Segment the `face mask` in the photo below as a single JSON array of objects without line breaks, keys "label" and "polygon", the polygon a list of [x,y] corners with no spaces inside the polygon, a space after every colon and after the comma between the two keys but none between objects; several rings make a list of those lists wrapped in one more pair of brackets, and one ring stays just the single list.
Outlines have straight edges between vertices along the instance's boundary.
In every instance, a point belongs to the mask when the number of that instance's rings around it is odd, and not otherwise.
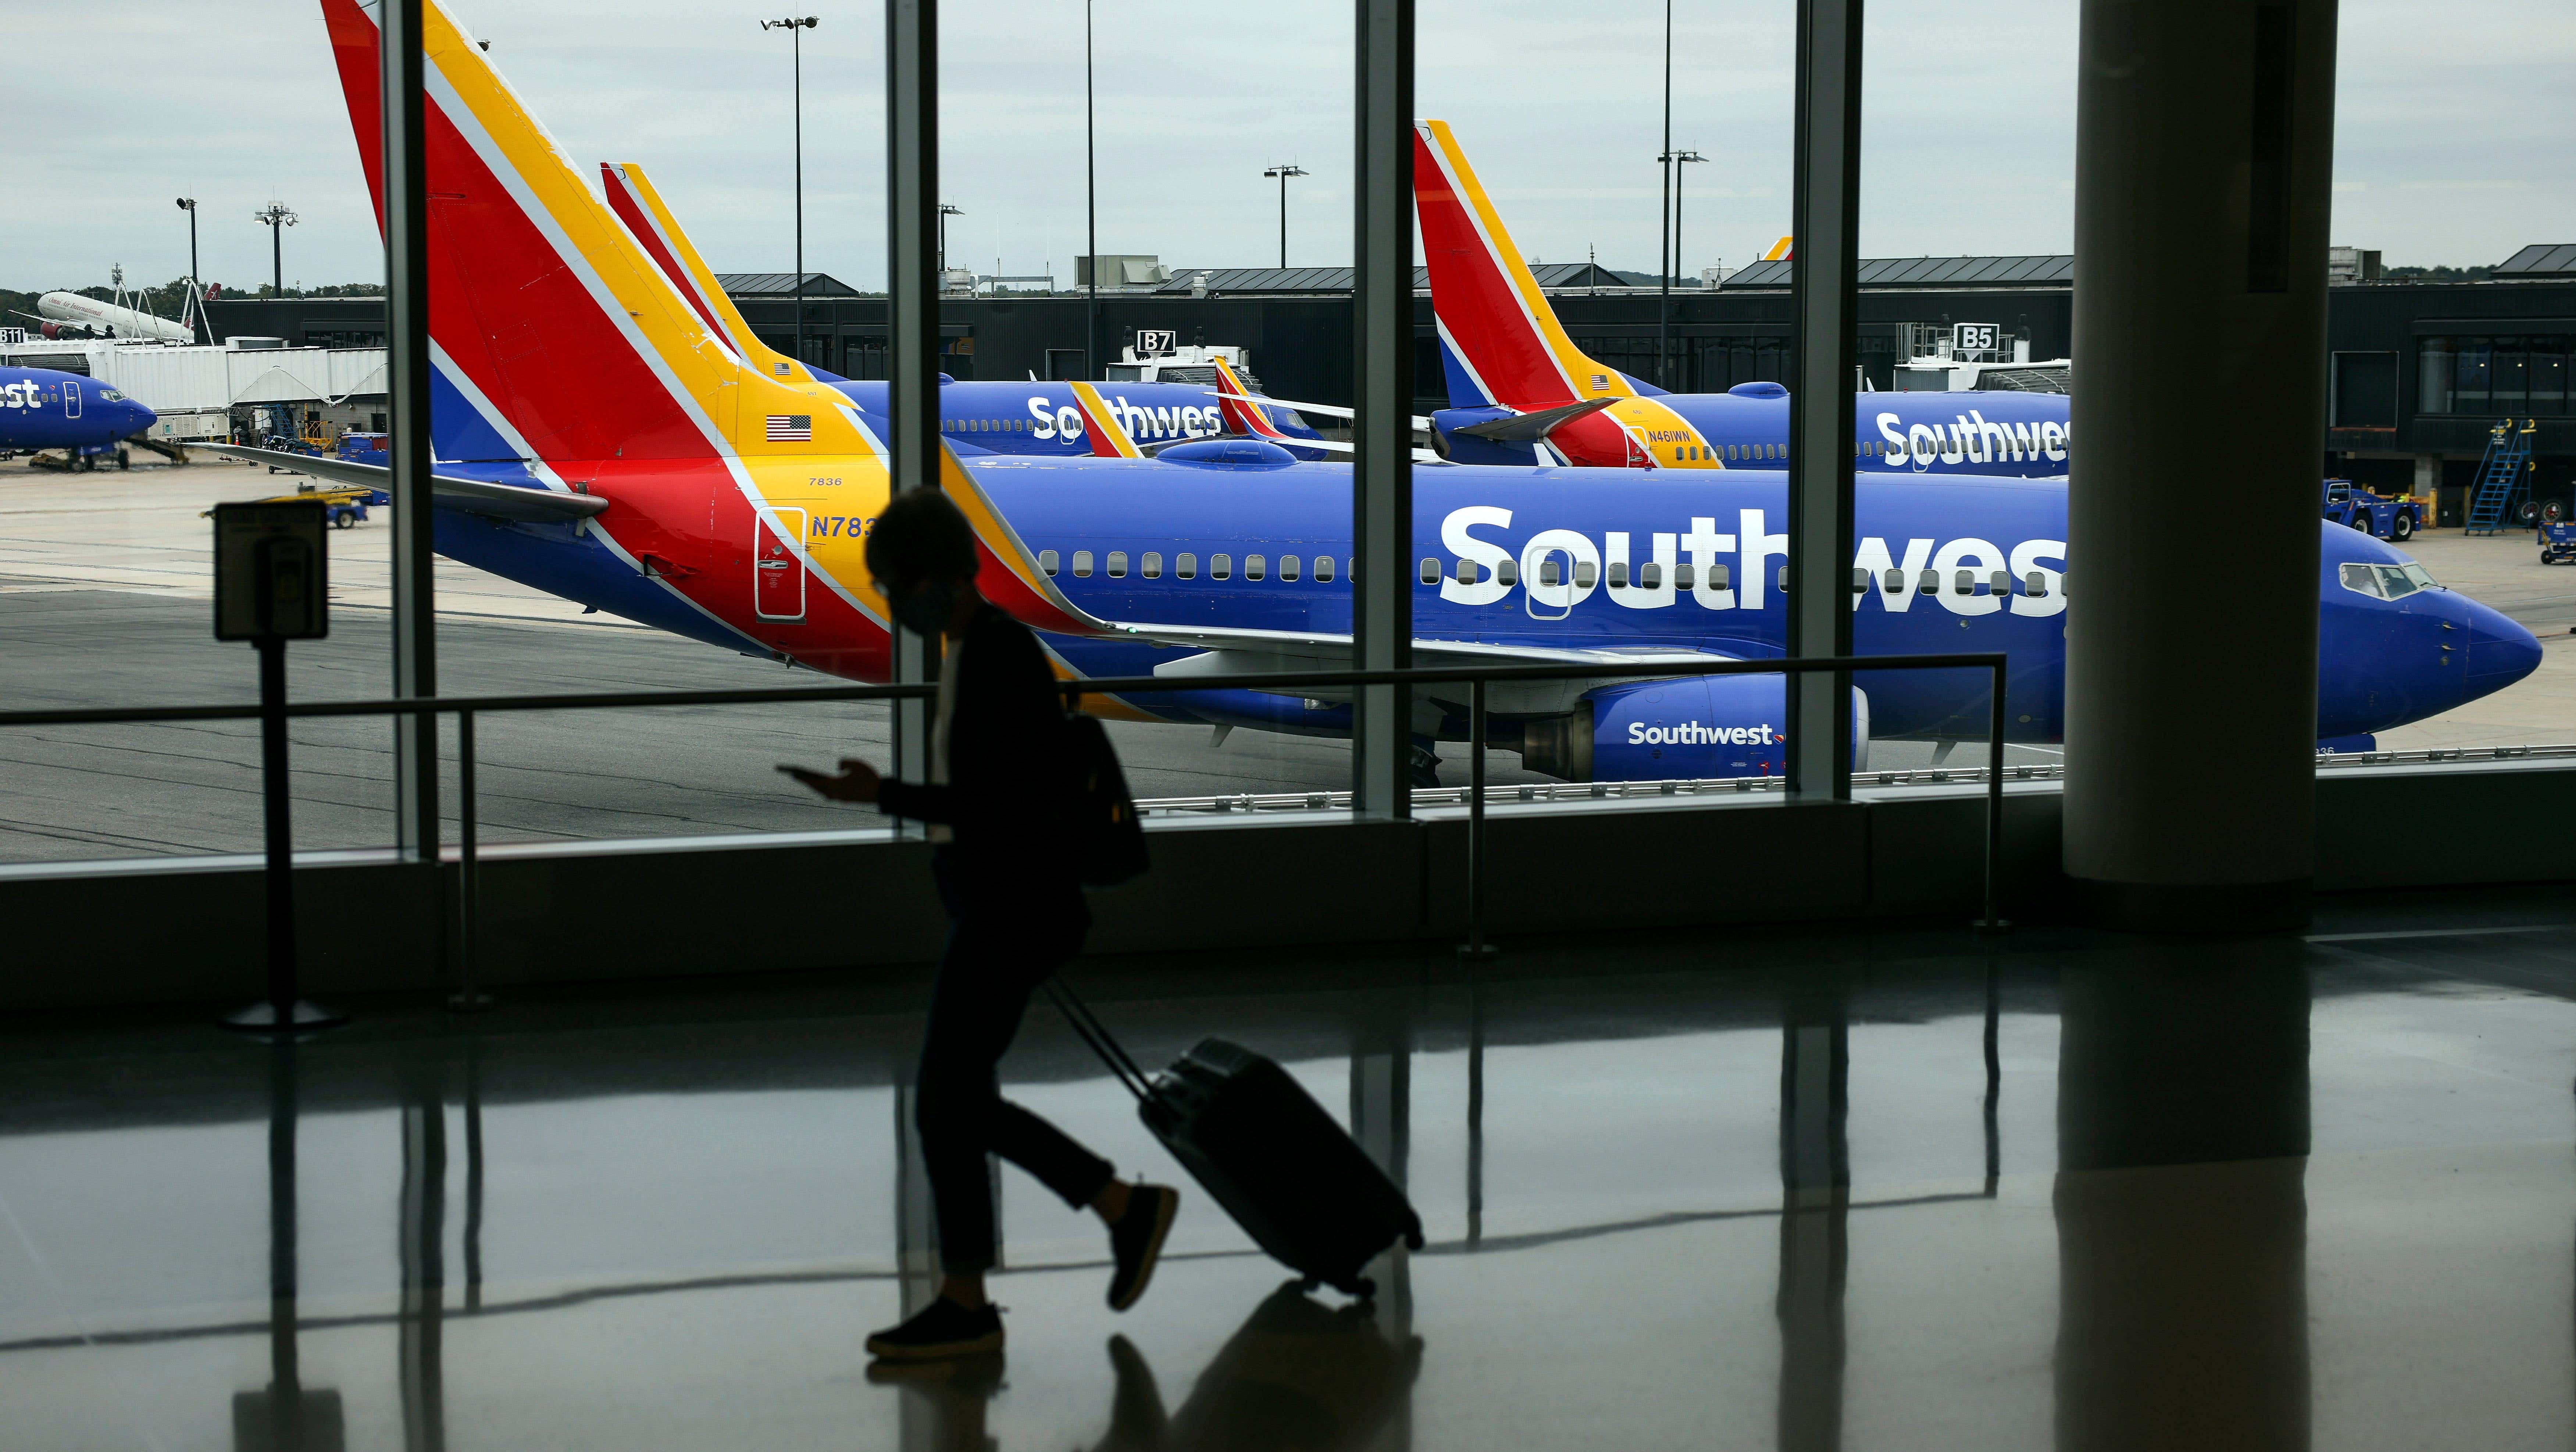
[{"label": "face mask", "polygon": [[924,637],[936,637],[945,631],[954,614],[957,597],[955,583],[943,580],[934,580],[907,594],[893,599],[891,607],[896,620],[905,627]]}]

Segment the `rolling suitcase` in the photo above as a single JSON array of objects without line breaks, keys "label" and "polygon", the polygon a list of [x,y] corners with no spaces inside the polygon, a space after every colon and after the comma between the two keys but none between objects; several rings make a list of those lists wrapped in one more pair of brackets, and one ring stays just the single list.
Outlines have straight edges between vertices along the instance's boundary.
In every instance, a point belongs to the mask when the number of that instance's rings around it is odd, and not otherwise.
[{"label": "rolling suitcase", "polygon": [[1266,1252],[1310,1281],[1365,1299],[1375,1291],[1365,1265],[1400,1239],[1416,1250],[1424,1244],[1420,1220],[1401,1190],[1285,1070],[1260,1054],[1221,1039],[1204,1039],[1151,1081],[1072,992],[1051,980],[1046,989],[1076,1031],[1138,1100],[1141,1121]]}]

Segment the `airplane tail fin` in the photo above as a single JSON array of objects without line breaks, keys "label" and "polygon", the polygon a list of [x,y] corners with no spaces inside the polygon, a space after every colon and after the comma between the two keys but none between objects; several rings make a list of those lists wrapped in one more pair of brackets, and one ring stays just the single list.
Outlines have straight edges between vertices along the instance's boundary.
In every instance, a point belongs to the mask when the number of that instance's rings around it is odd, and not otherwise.
[{"label": "airplane tail fin", "polygon": [[766,376],[794,381],[811,381],[811,373],[790,356],[767,346],[753,331],[638,163],[601,163],[602,191],[609,205],[661,273],[689,305],[693,313]]},{"label": "airplane tail fin", "polygon": [[1068,385],[1082,417],[1085,437],[1095,457],[1140,458],[1144,455],[1120,420],[1119,411],[1104,399],[1094,384],[1075,380]]},{"label": "airplane tail fin", "polygon": [[1457,367],[1452,370],[1451,398],[1473,397],[1525,411],[1592,399],[1636,396],[1639,390],[1619,372],[1596,362],[1571,343],[1445,121],[1429,120],[1416,123],[1415,196],[1438,330]]},{"label": "airplane tail fin", "polygon": [[[423,13],[425,64],[424,144],[432,274],[428,300],[433,366],[433,443],[443,458],[524,460],[729,459],[772,453],[876,453],[856,423],[814,384],[767,375],[747,360],[710,299],[703,313],[664,271],[438,0]],[[382,206],[380,35],[376,15],[357,0],[320,0],[370,191]]]},{"label": "airplane tail fin", "polygon": [[1228,430],[1245,436],[1283,444],[1302,442],[1287,434],[1252,397],[1240,378],[1221,356],[1214,359],[1220,413]]}]

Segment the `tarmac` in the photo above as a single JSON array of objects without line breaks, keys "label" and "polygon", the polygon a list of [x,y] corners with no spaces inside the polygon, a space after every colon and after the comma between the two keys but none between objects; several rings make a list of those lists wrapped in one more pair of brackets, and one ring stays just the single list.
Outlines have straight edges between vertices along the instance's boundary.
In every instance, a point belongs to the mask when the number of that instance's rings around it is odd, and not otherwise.
[{"label": "tarmac", "polygon": [[[257,688],[252,651],[212,640],[210,530],[200,514],[214,503],[292,492],[298,478],[224,460],[174,466],[153,458],[128,471],[65,475],[0,462],[0,700],[13,708],[251,701]],[[483,841],[546,841],[836,829],[876,824],[873,814],[816,800],[773,770],[781,762],[827,767],[845,754],[885,759],[890,732],[882,707],[851,705],[667,709],[486,718],[478,727],[478,815]],[[0,863],[256,851],[260,840],[257,734],[250,722],[0,732]],[[647,629],[453,562],[438,561],[438,680],[445,694],[813,685],[825,678]],[[2544,666],[2517,688],[2381,738],[2383,749],[2576,741],[2576,568],[2540,566],[2525,535],[2470,539],[2443,530],[2408,546],[2440,578],[2543,632]],[[1110,728],[1139,799],[1341,790],[1350,785],[1346,742],[1237,730],[1220,745],[1206,728],[1113,723]],[[390,531],[381,517],[331,535],[332,638],[290,648],[290,692],[298,699],[362,699],[390,694]],[[300,850],[384,847],[392,834],[391,727],[380,720],[300,721],[292,731],[296,839]],[[1870,765],[1884,770],[1929,764],[1928,744],[1874,742]],[[1488,758],[1495,785],[1547,781],[1499,749]],[[1443,746],[1442,783],[1463,786],[1469,769],[1463,746]],[[2014,746],[2014,763],[2055,763],[2055,748]]]}]

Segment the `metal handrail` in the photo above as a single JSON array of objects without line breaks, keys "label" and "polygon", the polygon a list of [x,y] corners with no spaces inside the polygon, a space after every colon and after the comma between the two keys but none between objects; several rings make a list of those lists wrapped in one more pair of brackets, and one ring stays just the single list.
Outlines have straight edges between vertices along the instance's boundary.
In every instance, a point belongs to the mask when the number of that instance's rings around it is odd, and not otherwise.
[{"label": "metal handrail", "polygon": [[[1086,697],[1208,690],[1451,684],[1471,685],[1468,877],[1469,952],[1481,954],[1486,815],[1485,751],[1488,683],[1576,680],[1626,676],[1647,680],[1746,674],[1852,673],[1920,669],[1984,669],[1991,676],[1981,930],[2000,931],[1997,873],[2002,828],[2007,657],[1998,651],[1927,654],[1687,661],[1666,658],[1557,664],[1423,667],[1264,672],[1188,677],[1115,677],[1059,681],[1056,688],[1072,704]],[[459,723],[459,787],[470,796],[474,780],[474,717],[481,713],[920,699],[936,695],[935,684],[901,684],[523,695],[452,696],[287,703],[281,713],[290,718],[415,715],[429,719],[453,712]],[[260,718],[265,708],[256,704],[41,709],[0,712],[0,726],[129,724]],[[479,866],[476,812],[469,798],[460,810],[460,992],[450,1000],[464,1009],[482,1005],[472,972]]]}]

